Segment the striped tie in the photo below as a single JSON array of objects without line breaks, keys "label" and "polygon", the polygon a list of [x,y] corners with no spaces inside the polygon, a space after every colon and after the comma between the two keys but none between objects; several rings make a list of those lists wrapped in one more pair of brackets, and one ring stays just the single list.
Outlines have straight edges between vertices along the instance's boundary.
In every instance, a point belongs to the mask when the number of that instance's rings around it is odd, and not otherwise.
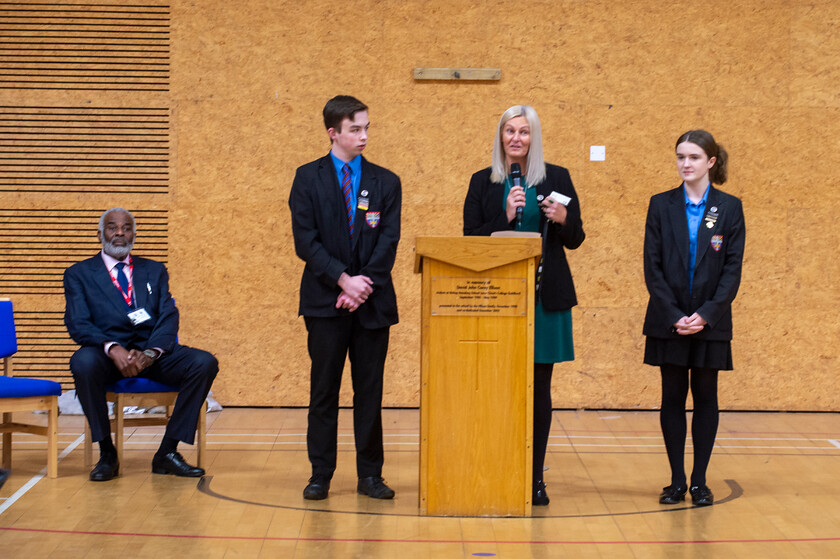
[{"label": "striped tie", "polygon": [[123,269],[125,267],[125,263],[119,261],[115,266],[117,270],[116,278],[118,283],[124,294],[128,294],[129,286],[128,281]]},{"label": "striped tie", "polygon": [[350,168],[349,164],[345,164],[342,169],[342,191],[344,196],[348,221],[348,227],[351,240],[354,232],[354,214],[352,202],[351,190],[352,186]]},{"label": "striped tie", "polygon": [[[129,285],[127,277],[124,272],[123,268],[127,265],[122,262],[118,262],[115,266],[117,273],[116,277],[118,284],[122,291],[122,293],[126,298],[129,294]],[[127,302],[129,308],[134,308],[133,299],[132,296],[131,302]]]}]

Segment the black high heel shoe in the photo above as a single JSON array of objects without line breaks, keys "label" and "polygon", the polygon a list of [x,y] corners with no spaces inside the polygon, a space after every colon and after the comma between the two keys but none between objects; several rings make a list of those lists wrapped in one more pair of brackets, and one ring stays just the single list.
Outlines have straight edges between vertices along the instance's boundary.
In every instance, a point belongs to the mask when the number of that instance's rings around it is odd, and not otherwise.
[{"label": "black high heel shoe", "polygon": [[685,500],[685,495],[687,491],[687,487],[684,485],[677,486],[673,485],[668,486],[663,488],[662,492],[659,497],[659,504],[678,504]]},{"label": "black high heel shoe", "polygon": [[534,484],[533,490],[532,501],[532,506],[545,506],[549,504],[550,500],[547,494],[546,490],[546,486],[543,480],[537,480]]}]

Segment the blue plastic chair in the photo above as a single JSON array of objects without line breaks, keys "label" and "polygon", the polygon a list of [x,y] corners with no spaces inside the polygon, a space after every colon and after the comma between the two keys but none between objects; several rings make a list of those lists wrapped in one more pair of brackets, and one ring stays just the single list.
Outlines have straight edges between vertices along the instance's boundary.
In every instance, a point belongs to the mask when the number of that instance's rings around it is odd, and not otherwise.
[{"label": "blue plastic chair", "polygon": [[[2,415],[0,431],[3,435],[2,462],[4,468],[11,469],[12,433],[23,432],[47,437],[47,471],[50,478],[57,478],[58,448],[58,397],[61,393],[61,387],[59,383],[47,380],[13,377],[12,355],[18,352],[12,302],[8,299],[0,299],[0,356],[4,363],[3,371],[0,377],[0,411]],[[12,422],[12,413],[22,411],[47,411],[47,426]]]}]

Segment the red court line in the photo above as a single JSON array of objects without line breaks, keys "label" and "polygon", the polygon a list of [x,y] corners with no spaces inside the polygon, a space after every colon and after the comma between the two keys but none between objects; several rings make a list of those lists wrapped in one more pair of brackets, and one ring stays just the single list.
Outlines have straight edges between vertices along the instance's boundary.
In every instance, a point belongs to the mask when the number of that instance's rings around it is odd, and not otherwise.
[{"label": "red court line", "polygon": [[[771,432],[745,431],[726,431],[718,429],[718,438],[737,437],[751,437],[756,439],[776,437],[791,438],[798,438],[810,440],[819,440],[836,439],[840,438],[840,432],[824,433]],[[566,430],[559,428],[552,428],[551,438],[564,438],[570,436],[584,437],[588,435],[591,436],[612,436],[617,437],[650,436],[656,436],[661,437],[661,430]]]},{"label": "red court line", "polygon": [[232,536],[186,534],[166,534],[90,531],[5,527],[0,527],[0,531],[43,533],[71,535],[90,535],[159,538],[256,541],[290,541],[352,543],[395,543],[418,544],[469,544],[492,545],[533,545],[537,544],[554,545],[643,545],[715,544],[796,543],[834,542],[840,541],[840,537],[810,538],[747,539],[695,540],[616,540],[612,541],[558,540],[532,541],[524,540],[428,540],[406,539],[364,538],[323,538],[289,537]]}]

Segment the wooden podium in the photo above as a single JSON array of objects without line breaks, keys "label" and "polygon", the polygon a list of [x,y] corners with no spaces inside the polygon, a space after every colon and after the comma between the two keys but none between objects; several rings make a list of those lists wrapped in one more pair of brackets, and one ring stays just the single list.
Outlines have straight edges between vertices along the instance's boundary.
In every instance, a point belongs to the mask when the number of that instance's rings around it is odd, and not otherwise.
[{"label": "wooden podium", "polygon": [[420,507],[423,515],[494,516],[522,516],[531,514],[532,425],[533,421],[533,331],[535,270],[541,251],[540,238],[504,237],[420,237],[416,239],[415,272],[422,272]]}]

